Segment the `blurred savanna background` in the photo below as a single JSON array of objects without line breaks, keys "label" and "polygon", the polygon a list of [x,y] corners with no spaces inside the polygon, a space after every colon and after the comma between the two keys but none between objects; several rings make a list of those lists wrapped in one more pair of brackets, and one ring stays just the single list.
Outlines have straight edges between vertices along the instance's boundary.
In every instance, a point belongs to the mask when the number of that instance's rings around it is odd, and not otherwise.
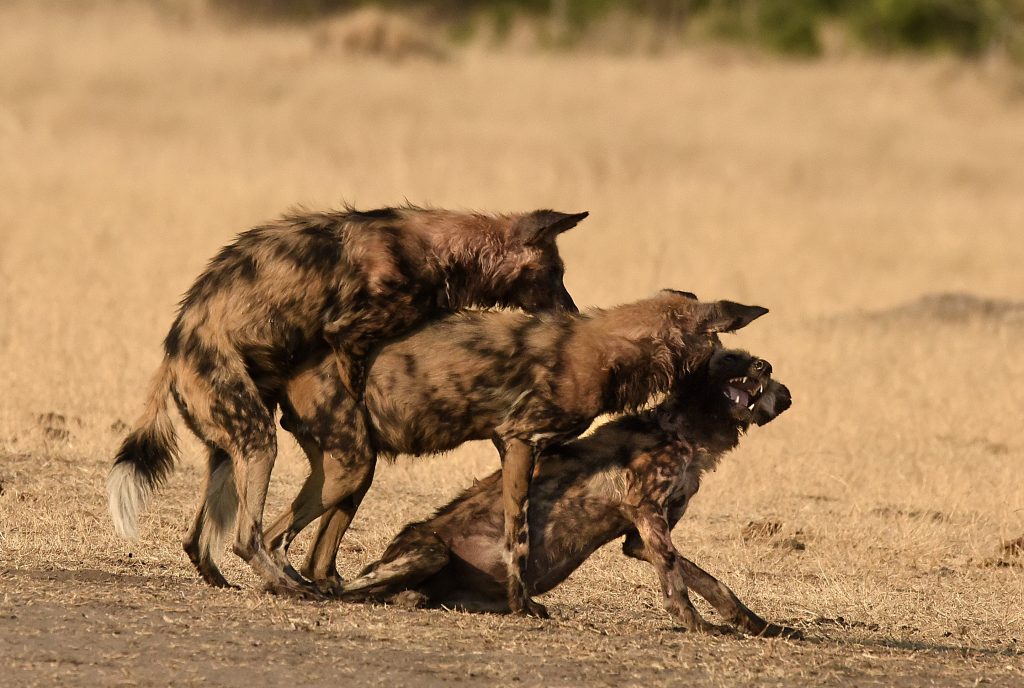
[{"label": "blurred savanna background", "polygon": [[[8,668],[0,684],[330,683],[435,685],[441,683],[783,685],[1020,685],[1024,662],[1024,437],[1024,4],[1017,0],[548,0],[451,2],[4,0],[0,4],[0,658]],[[199,495],[204,458],[197,443],[186,438],[181,465],[143,520],[140,542],[119,541],[109,526],[103,484],[114,450],[140,409],[178,300],[217,249],[237,233],[295,206],[376,208],[405,202],[504,212],[546,207],[592,215],[560,240],[576,302],[606,307],[670,287],[767,306],[772,313],[726,341],[768,358],[795,396],[794,408],[772,425],[754,430],[705,485],[673,535],[680,550],[731,586],[757,613],[804,629],[805,642],[686,636],[662,612],[655,574],[609,545],[545,601],[551,621],[300,601],[267,596],[233,554],[223,554],[224,570],[241,591],[202,588],[179,544]],[[491,446],[480,443],[441,457],[383,465],[343,546],[339,566],[347,576],[376,556],[402,523],[425,515],[498,464]],[[307,464],[283,434],[267,515],[277,514],[301,483]]]}]

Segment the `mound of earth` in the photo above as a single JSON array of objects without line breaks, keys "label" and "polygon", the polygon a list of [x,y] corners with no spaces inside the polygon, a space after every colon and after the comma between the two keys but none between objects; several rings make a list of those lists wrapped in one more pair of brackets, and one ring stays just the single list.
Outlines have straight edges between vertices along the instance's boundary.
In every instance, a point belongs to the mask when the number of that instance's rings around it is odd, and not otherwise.
[{"label": "mound of earth", "polygon": [[882,321],[902,319],[921,319],[949,323],[960,323],[976,320],[983,320],[1020,323],[1024,325],[1024,301],[980,297],[966,292],[927,294],[912,302],[881,310],[864,312],[864,319]]},{"label": "mound of earth", "polygon": [[397,62],[412,58],[440,61],[448,59],[449,53],[438,39],[412,21],[408,16],[386,11],[373,7],[365,7],[322,22],[314,31],[313,38],[316,49],[323,52],[351,56],[370,56]]}]

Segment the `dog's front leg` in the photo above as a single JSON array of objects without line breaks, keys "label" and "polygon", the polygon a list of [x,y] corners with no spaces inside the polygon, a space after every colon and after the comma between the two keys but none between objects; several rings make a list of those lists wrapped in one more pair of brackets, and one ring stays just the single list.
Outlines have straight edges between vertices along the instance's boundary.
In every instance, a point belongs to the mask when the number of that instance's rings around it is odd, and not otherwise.
[{"label": "dog's front leg", "polygon": [[677,554],[674,565],[674,574],[696,592],[703,597],[728,621],[748,634],[769,637],[784,637],[796,639],[803,639],[803,634],[798,630],[768,622],[745,606],[732,590],[695,564],[682,556]]},{"label": "dog's front leg", "polygon": [[653,505],[644,505],[639,508],[635,521],[635,525],[644,545],[643,558],[654,566],[659,577],[663,594],[663,605],[670,615],[688,631],[706,633],[722,633],[728,629],[707,622],[692,605],[684,579],[676,573],[676,563],[679,556],[674,547],[671,540],[668,520],[664,512]]},{"label": "dog's front leg", "polygon": [[544,606],[531,599],[527,587],[527,570],[529,558],[529,529],[528,525],[529,489],[536,459],[537,448],[532,444],[519,439],[504,439],[495,437],[494,442],[501,455],[502,465],[502,485],[504,516],[505,552],[508,576],[507,585],[509,607],[513,613],[546,618],[548,614]]},{"label": "dog's front leg", "polygon": [[[634,528],[626,533],[622,546],[622,551],[625,556],[637,559],[651,563],[647,554],[645,544],[638,531]],[[670,508],[668,515],[668,530],[670,534],[678,522],[685,513],[690,498],[697,489],[693,489],[680,504]]]},{"label": "dog's front leg", "polygon": [[[802,638],[802,634],[798,630],[767,622],[744,605],[728,587],[676,551],[671,540],[668,522],[664,515],[652,508],[641,509],[635,524],[645,546],[644,558],[657,568],[666,597],[665,605],[669,612],[678,618],[679,609],[686,619],[691,614],[697,614],[684,592],[688,587],[708,601],[725,620],[749,634],[770,637]],[[684,590],[682,604],[670,599],[676,590]],[[723,630],[700,619],[707,627],[696,630]]]}]

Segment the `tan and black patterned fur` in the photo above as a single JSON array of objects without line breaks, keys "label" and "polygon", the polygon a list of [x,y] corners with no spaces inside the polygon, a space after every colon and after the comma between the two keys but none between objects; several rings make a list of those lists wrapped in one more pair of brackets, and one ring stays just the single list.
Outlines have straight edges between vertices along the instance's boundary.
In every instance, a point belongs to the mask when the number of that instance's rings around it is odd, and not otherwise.
[{"label": "tan and black patterned fur", "polygon": [[[670,533],[699,487],[702,474],[716,466],[722,455],[734,447],[751,422],[763,425],[787,409],[791,402],[787,387],[770,378],[771,365],[742,351],[721,350],[682,381],[671,396],[654,409],[608,422],[589,437],[543,451],[535,467],[530,492],[531,547],[526,579],[532,591],[540,594],[560,584],[598,548],[624,535],[623,554],[649,562],[658,573],[666,609],[684,629],[701,632],[726,630],[704,620],[691,603],[687,592],[692,589],[710,602],[726,621],[751,635],[798,636],[798,631],[767,622],[747,608],[730,589],[675,550]],[[345,585],[342,598],[356,601],[365,599],[507,612],[506,571],[503,560],[503,518],[500,470],[480,481],[427,520],[406,526],[388,547],[382,557]],[[729,379],[746,376],[751,390],[763,385],[764,391],[736,404],[722,392]]]},{"label": "tan and black patterned fur", "polygon": [[651,299],[582,315],[494,312],[460,313],[435,322],[384,346],[372,360],[365,397],[373,438],[352,437],[346,391],[328,357],[316,357],[289,382],[282,424],[302,438],[313,472],[290,508],[265,533],[266,547],[283,563],[289,543],[307,524],[328,510],[302,573],[324,586],[338,588],[334,561],[340,541],[371,480],[376,460],[370,445],[384,455],[440,453],[469,440],[492,438],[502,457],[503,522],[509,605],[516,612],[544,615],[543,607],[530,599],[524,576],[529,555],[528,490],[537,452],[580,435],[598,415],[634,410],[673,388],[679,376],[705,362],[719,342],[717,333],[741,328],[767,310],[726,301],[703,303],[684,291],[664,290]]},{"label": "tan and black patterned fur", "polygon": [[[209,447],[209,472],[206,494],[183,546],[206,581],[217,586],[228,585],[211,559],[212,544],[238,513],[234,551],[248,562],[274,591],[315,592],[292,568],[282,568],[261,546],[262,517],[267,488],[276,454],[274,416],[284,382],[312,352],[327,349],[340,382],[350,392],[339,402],[349,408],[346,423],[355,442],[366,442],[365,411],[360,411],[366,355],[374,345],[443,314],[469,307],[513,306],[532,311],[578,311],[563,284],[564,269],[554,239],[585,217],[544,210],[514,215],[492,215],[402,206],[372,211],[300,212],[246,232],[220,251],[188,291],[164,343],[165,358],[156,375],[147,408],[119,450],[107,484],[111,511],[118,532],[131,537],[149,494],[171,471],[176,449],[166,398],[173,397],[189,428]],[[217,494],[238,495],[236,503]]]}]

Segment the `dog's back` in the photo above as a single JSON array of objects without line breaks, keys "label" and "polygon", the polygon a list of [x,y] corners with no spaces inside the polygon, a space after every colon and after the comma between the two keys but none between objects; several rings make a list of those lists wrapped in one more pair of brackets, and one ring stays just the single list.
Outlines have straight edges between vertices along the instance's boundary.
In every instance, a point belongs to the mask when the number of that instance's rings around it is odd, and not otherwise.
[{"label": "dog's back", "polygon": [[[708,357],[718,341],[717,332],[736,329],[765,313],[765,309],[724,302],[703,303],[673,292],[662,292],[653,298],[583,315],[549,314],[530,315],[504,311],[462,313],[444,317],[387,343],[370,359],[365,398],[380,453],[426,454],[448,450],[465,441],[510,436],[542,446],[577,437],[599,414],[632,409],[645,403],[652,395],[669,390],[678,371],[690,370]],[[335,414],[346,398],[329,355],[324,351],[307,359],[288,384],[287,395],[297,424],[300,419],[317,434],[347,420]]]},{"label": "dog's back", "polygon": [[[559,314],[529,315],[508,310],[454,313],[387,344],[373,358],[367,380],[365,401],[374,428],[377,450],[386,456],[401,453],[424,454],[449,450],[468,440],[490,438],[495,428],[551,370],[550,354],[557,349],[557,342],[570,335],[577,319]],[[310,358],[288,383],[287,394],[292,413],[306,425],[337,423],[338,399],[329,395],[345,395],[344,387],[335,383],[338,374],[327,351]]]},{"label": "dog's back", "polygon": [[559,340],[571,336],[577,320],[563,315],[528,315],[511,312],[460,313],[446,318],[411,337],[387,346],[373,364],[367,387],[367,402],[380,446],[418,454],[447,450],[470,439],[489,439],[503,419],[516,412],[526,395],[537,392],[543,393]]}]

